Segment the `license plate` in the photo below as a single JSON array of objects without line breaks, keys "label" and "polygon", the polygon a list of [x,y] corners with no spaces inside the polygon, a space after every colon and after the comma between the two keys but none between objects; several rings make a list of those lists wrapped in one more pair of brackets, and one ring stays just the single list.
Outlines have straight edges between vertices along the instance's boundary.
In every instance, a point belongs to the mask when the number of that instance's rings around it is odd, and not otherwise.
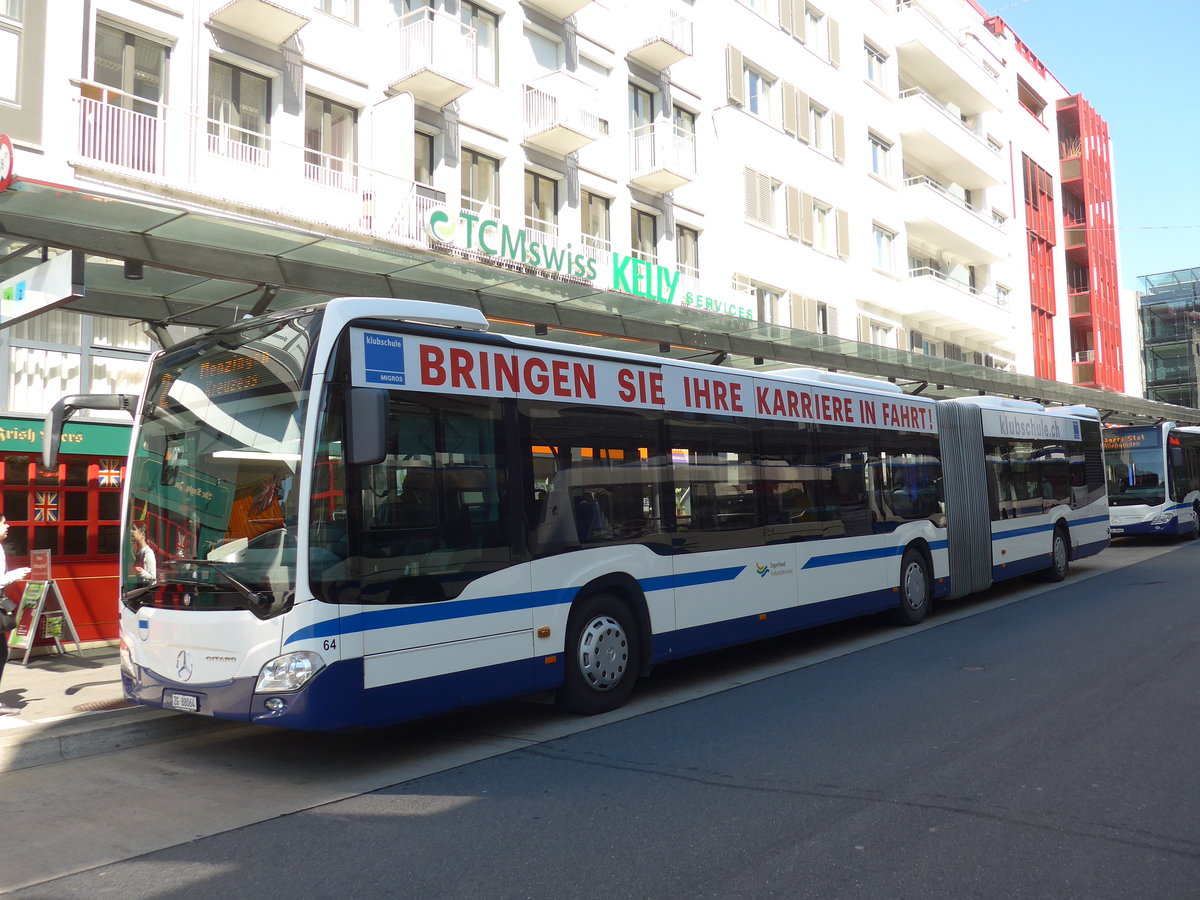
[{"label": "license plate", "polygon": [[1115,526],[1110,529],[1112,534],[1120,534],[1124,532],[1124,527],[1120,526]]},{"label": "license plate", "polygon": [[171,708],[179,711],[194,712],[198,712],[198,697],[186,694],[174,693],[171,696]]}]

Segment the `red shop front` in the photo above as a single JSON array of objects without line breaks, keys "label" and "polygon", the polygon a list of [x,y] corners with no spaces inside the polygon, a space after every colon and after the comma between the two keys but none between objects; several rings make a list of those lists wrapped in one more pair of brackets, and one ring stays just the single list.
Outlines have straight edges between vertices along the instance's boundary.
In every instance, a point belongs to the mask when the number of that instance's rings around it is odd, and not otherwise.
[{"label": "red shop front", "polygon": [[[118,578],[121,502],[131,426],[72,421],[65,426],[57,469],[45,470],[41,463],[42,421],[3,416],[0,420],[0,482],[3,486],[3,511],[11,529],[5,542],[8,569],[29,565],[29,550],[50,550],[52,572],[82,643],[111,642],[118,638]],[[6,588],[6,593],[12,600],[20,600],[21,583]],[[39,634],[35,645],[51,644]]]}]

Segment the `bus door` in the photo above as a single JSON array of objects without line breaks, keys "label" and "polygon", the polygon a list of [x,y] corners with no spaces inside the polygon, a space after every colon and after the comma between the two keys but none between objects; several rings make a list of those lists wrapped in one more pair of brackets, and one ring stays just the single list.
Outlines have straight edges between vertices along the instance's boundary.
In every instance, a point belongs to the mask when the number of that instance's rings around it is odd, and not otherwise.
[{"label": "bus door", "polygon": [[528,565],[514,565],[513,540],[507,509],[507,476],[504,459],[498,451],[502,400],[425,394],[393,395],[388,412],[388,453],[381,463],[357,469],[349,542],[360,587],[359,602],[342,606],[343,618],[354,622],[343,631],[361,632],[365,687],[399,695],[409,708],[440,708],[451,693],[466,692],[473,701],[516,692],[530,677],[532,616]]}]

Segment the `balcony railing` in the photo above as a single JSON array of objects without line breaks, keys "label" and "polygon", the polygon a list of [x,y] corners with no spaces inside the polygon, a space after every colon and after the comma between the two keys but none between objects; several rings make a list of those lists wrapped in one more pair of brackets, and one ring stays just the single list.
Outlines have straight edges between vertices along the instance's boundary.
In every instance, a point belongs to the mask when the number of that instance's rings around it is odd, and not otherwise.
[{"label": "balcony railing", "polygon": [[912,98],[920,98],[935,109],[948,120],[954,123],[965,132],[994,154],[999,155],[1002,148],[998,146],[985,135],[979,133],[964,121],[960,115],[920,87],[912,87],[900,91],[899,96],[901,100]]},{"label": "balcony railing", "polygon": [[999,308],[1007,308],[1009,304],[1007,297],[999,295],[993,292],[983,291],[965,282],[951,277],[945,273],[930,266],[910,268],[908,276],[912,279],[928,277],[939,281],[953,288],[967,293]]},{"label": "balcony railing", "polygon": [[673,11],[669,11],[667,16],[652,24],[638,43],[628,52],[630,57],[656,70],[662,71],[680,60],[693,55],[693,25],[691,20]]},{"label": "balcony railing", "polygon": [[585,233],[581,235],[582,252],[591,259],[598,261],[609,259],[612,251],[612,245],[609,239]]},{"label": "balcony railing", "polygon": [[353,161],[312,150],[306,150],[303,167],[305,180],[335,190],[350,191],[358,191],[358,181],[356,165]]},{"label": "balcony railing", "polygon": [[631,180],[640,186],[659,193],[666,193],[694,180],[696,172],[696,146],[694,133],[679,127],[664,119],[634,129],[630,131]]},{"label": "balcony railing", "polygon": [[439,107],[444,106],[466,93],[474,82],[476,33],[474,29],[462,23],[456,18],[430,8],[420,8],[394,21],[390,27],[396,31],[398,73],[388,86],[392,93],[410,92],[418,99]]},{"label": "balcony railing", "polygon": [[[95,85],[87,85],[88,92],[99,96],[79,96],[79,151],[81,156],[119,168],[147,174],[161,174],[167,126],[166,109],[158,104],[142,100],[132,95]],[[135,102],[143,109],[149,107],[153,112],[137,111],[131,108]]]},{"label": "balcony railing", "polygon": [[270,166],[270,136],[263,133],[251,131],[228,123],[209,119],[207,125],[207,150],[210,155],[242,164],[260,167]]},{"label": "balcony railing", "polygon": [[1075,351],[1073,355],[1073,362],[1078,363],[1090,363],[1095,361],[1095,350],[1083,350],[1081,351]]},{"label": "balcony railing", "polygon": [[524,98],[525,139],[530,143],[564,156],[583,147],[599,138],[601,131],[600,118],[594,111],[594,91],[557,93],[526,84]]},{"label": "balcony railing", "polygon": [[924,186],[934,191],[951,203],[964,209],[987,224],[994,225],[1003,225],[1003,220],[997,223],[995,214],[989,212],[984,212],[973,207],[965,198],[954,195],[944,186],[935,180],[926,176],[915,176],[904,179],[904,187],[913,187]]}]

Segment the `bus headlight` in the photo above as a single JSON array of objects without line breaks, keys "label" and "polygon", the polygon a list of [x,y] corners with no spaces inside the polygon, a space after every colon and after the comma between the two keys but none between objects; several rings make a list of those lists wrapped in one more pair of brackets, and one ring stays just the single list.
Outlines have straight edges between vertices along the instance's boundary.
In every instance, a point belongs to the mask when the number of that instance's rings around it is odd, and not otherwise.
[{"label": "bus headlight", "polygon": [[296,651],[275,658],[267,662],[260,672],[255,690],[256,693],[287,692],[297,691],[315,676],[325,665],[323,660],[317,653],[308,651]]},{"label": "bus headlight", "polygon": [[1170,512],[1166,512],[1156,515],[1152,521],[1152,526],[1160,527],[1170,523],[1174,518],[1174,514]]}]

